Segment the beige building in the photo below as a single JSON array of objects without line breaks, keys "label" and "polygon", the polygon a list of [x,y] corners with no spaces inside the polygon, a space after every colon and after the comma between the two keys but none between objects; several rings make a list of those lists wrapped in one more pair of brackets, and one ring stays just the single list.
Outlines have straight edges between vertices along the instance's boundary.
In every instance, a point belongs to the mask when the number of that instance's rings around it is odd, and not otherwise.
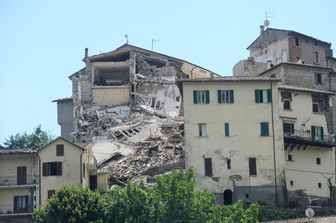
[{"label": "beige building", "polygon": [[27,216],[31,216],[36,207],[40,205],[44,205],[47,199],[58,189],[64,185],[68,184],[80,186],[83,185],[89,185],[89,177],[87,167],[88,156],[84,149],[60,137],[41,148],[37,150],[23,149],[17,149],[11,150],[3,148],[0,149],[0,221],[5,220],[10,222],[14,222]]},{"label": "beige building", "polygon": [[195,168],[196,174],[196,180],[198,189],[207,189],[215,194],[219,203],[229,204],[240,199],[251,201],[261,201],[267,203],[274,203],[281,199],[282,189],[283,170],[285,163],[282,127],[279,114],[278,89],[278,79],[266,78],[222,77],[224,78],[183,80],[184,113],[185,119],[186,166]]}]

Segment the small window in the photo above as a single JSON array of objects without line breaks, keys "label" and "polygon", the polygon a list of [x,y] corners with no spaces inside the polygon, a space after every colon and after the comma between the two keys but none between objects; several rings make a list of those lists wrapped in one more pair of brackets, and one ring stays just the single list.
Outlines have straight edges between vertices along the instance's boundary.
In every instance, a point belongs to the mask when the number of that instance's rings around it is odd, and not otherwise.
[{"label": "small window", "polygon": [[292,123],[284,122],[283,125],[283,132],[285,136],[289,136],[293,135],[295,130],[294,129],[294,123]]},{"label": "small window", "polygon": [[295,46],[299,46],[299,37],[295,36]]},{"label": "small window", "polygon": [[230,136],[229,123],[224,123],[224,133],[226,137]]},{"label": "small window", "polygon": [[47,197],[48,199],[52,197],[55,193],[55,190],[48,190],[47,193]]},{"label": "small window", "polygon": [[317,84],[321,84],[322,82],[322,74],[320,73],[315,73],[315,83]]},{"label": "small window", "polygon": [[212,175],[212,159],[210,158],[204,158],[205,174],[205,176],[207,176],[211,177]]},{"label": "small window", "polygon": [[231,169],[231,159],[227,158],[229,159],[226,159],[227,163],[227,169]]},{"label": "small window", "polygon": [[290,186],[293,186],[294,184],[293,180],[290,180]]},{"label": "small window", "polygon": [[288,157],[287,161],[293,161],[293,159],[292,154],[288,154],[287,159]]},{"label": "small window", "polygon": [[255,92],[255,102],[258,103],[270,103],[272,100],[272,93],[271,89],[256,89]]},{"label": "small window", "polygon": [[316,158],[316,163],[317,165],[321,165],[321,158],[319,157]]},{"label": "small window", "polygon": [[82,172],[83,176],[84,179],[85,177],[86,172],[85,167],[86,169],[85,163],[83,163],[82,168],[83,168]]},{"label": "small window", "polygon": [[217,91],[218,97],[218,103],[223,104],[234,103],[234,91],[232,90],[219,90]]},{"label": "small window", "polygon": [[269,136],[269,123],[267,122],[261,122],[260,125],[260,136]]},{"label": "small window", "polygon": [[205,123],[202,123],[198,124],[198,136],[201,137],[205,137],[207,136],[206,125]]},{"label": "small window", "polygon": [[64,145],[62,144],[57,144],[56,147],[56,156],[64,156]]},{"label": "small window", "polygon": [[322,188],[322,183],[319,182],[318,184],[318,188]]},{"label": "small window", "polygon": [[251,176],[255,176],[257,175],[256,162],[256,158],[249,158],[249,175]]},{"label": "small window", "polygon": [[319,103],[317,103],[313,102],[312,105],[312,109],[314,113],[318,113],[319,111]]},{"label": "small window", "polygon": [[314,141],[323,141],[324,139],[324,132],[323,127],[317,126],[311,126],[311,139]]},{"label": "small window", "polygon": [[193,98],[194,104],[209,104],[210,102],[210,95],[209,90],[194,90],[193,93]]},{"label": "small window", "polygon": [[245,198],[248,199],[249,198],[249,194],[245,194]]},{"label": "small window", "polygon": [[291,101],[287,99],[284,99],[283,102],[283,106],[284,110],[291,110]]},{"label": "small window", "polygon": [[314,62],[318,64],[319,62],[319,55],[318,51],[314,51]]}]

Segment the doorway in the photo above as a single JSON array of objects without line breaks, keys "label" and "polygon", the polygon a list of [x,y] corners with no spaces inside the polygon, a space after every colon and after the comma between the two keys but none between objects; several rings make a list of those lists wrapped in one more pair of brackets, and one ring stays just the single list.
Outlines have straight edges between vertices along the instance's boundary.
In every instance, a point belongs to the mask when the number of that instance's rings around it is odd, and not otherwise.
[{"label": "doorway", "polygon": [[232,196],[232,191],[229,189],[228,189],[224,191],[224,205],[231,205],[233,203]]}]

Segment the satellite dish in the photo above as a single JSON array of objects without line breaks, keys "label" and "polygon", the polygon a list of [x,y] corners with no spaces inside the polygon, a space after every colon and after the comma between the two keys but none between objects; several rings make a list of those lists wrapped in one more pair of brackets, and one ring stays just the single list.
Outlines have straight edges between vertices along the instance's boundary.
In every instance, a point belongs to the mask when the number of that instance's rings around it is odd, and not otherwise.
[{"label": "satellite dish", "polygon": [[305,214],[308,218],[312,218],[314,215],[315,214],[313,209],[312,208],[308,208],[305,210]]},{"label": "satellite dish", "polygon": [[267,18],[264,22],[264,26],[267,27],[270,25],[270,22]]}]

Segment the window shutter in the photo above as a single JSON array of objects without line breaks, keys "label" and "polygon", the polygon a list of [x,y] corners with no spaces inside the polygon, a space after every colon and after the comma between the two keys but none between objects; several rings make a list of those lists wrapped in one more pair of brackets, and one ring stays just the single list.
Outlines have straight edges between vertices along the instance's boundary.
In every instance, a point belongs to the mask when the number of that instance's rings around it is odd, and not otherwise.
[{"label": "window shutter", "polygon": [[206,104],[209,104],[210,102],[210,97],[209,90],[206,90]]},{"label": "window shutter", "polygon": [[19,202],[17,202],[18,198],[17,196],[16,196],[14,196],[14,213],[18,213],[17,203]]},{"label": "window shutter", "polygon": [[57,176],[62,176],[62,162],[56,162],[57,168]]},{"label": "window shutter", "polygon": [[260,127],[261,131],[260,135],[263,136],[269,136],[269,129],[268,122],[262,122],[261,124],[260,122]]},{"label": "window shutter", "polygon": [[197,98],[197,92],[195,89],[193,92],[193,100],[194,104],[198,104],[197,101],[198,103]]},{"label": "window shutter", "polygon": [[315,138],[315,127],[313,126],[311,126],[311,138],[314,142]]},{"label": "window shutter", "polygon": [[42,166],[43,170],[43,176],[48,176],[48,163],[43,163],[43,168]]},{"label": "window shutter", "polygon": [[230,90],[230,102],[233,103],[234,103],[234,91],[232,90]]},{"label": "window shutter", "polygon": [[229,132],[229,123],[225,123],[224,127],[225,125],[225,136],[229,136],[230,135]]},{"label": "window shutter", "polygon": [[267,100],[268,103],[272,102],[272,93],[271,89],[267,89],[267,98],[268,102]]},{"label": "window shutter", "polygon": [[257,175],[256,164],[256,158],[249,158],[249,174],[252,175]]},{"label": "window shutter", "polygon": [[324,140],[324,132],[323,127],[319,128],[321,129],[321,140]]},{"label": "window shutter", "polygon": [[218,103],[222,103],[222,100],[221,95],[222,97],[221,92],[223,91],[219,90],[217,91],[218,99]]},{"label": "window shutter", "polygon": [[255,92],[255,101],[256,103],[260,103],[260,99],[259,101],[260,98],[260,94],[259,96],[260,92],[260,91],[256,89]]},{"label": "window shutter", "polygon": [[212,159],[210,158],[204,158],[205,170],[205,176],[212,176]]}]

